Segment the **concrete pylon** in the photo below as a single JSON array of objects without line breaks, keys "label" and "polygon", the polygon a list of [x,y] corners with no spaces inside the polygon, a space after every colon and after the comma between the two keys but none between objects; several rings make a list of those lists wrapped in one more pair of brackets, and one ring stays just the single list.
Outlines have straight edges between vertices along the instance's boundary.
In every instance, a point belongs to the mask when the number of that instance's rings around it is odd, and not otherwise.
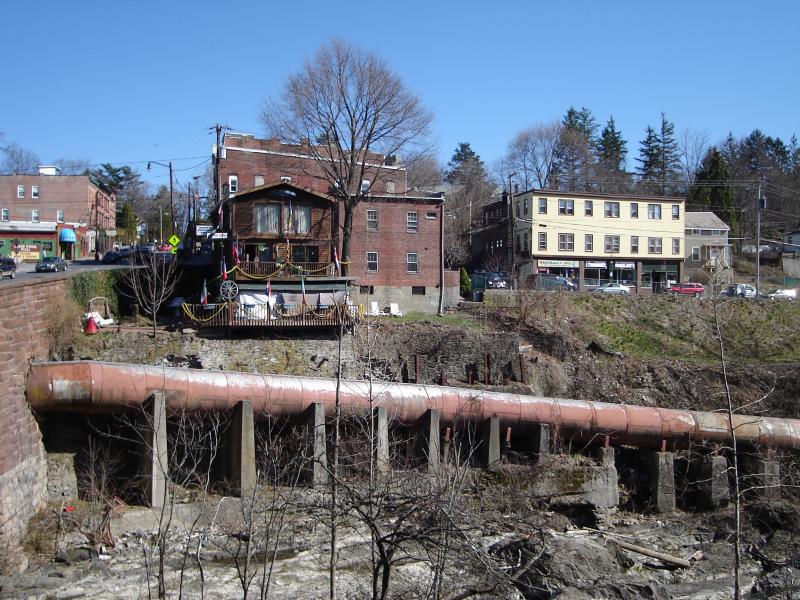
[{"label": "concrete pylon", "polygon": [[499,417],[495,415],[484,421],[482,434],[481,451],[484,466],[491,471],[499,470],[501,459],[500,428]]},{"label": "concrete pylon", "polygon": [[375,438],[374,442],[375,462],[376,472],[379,476],[388,474],[390,467],[389,440],[388,435],[388,416],[386,407],[377,407],[372,410],[373,428]]},{"label": "concrete pylon", "polygon": [[150,397],[143,407],[143,413],[139,418],[142,441],[140,468],[143,479],[143,492],[145,503],[152,507],[163,507],[166,499],[168,474],[169,470],[168,463],[167,432],[166,405],[165,395],[163,391],[157,391],[152,393]]},{"label": "concrete pylon", "polygon": [[648,451],[646,457],[646,466],[650,479],[650,495],[656,512],[663,513],[670,513],[674,511],[676,506],[676,498],[674,468],[674,454],[670,452],[654,452]]},{"label": "concrete pylon", "polygon": [[241,496],[254,488],[257,482],[256,458],[255,453],[255,430],[253,409],[251,401],[239,401],[233,409],[233,418],[229,430],[227,449],[228,478],[232,486],[232,492]]},{"label": "concrete pylon", "polygon": [[534,426],[532,437],[533,446],[532,450],[535,455],[537,462],[540,462],[550,454],[550,428],[548,424],[539,423]]},{"label": "concrete pylon", "polygon": [[308,474],[307,479],[312,486],[317,487],[326,485],[330,479],[327,467],[325,406],[321,403],[312,403],[306,414],[305,422],[307,446],[306,453],[308,457],[306,470]]},{"label": "concrete pylon", "polygon": [[728,475],[728,466],[727,459],[723,456],[704,456],[700,465],[700,480],[698,483],[699,503],[705,508],[714,509],[726,506],[729,502],[730,498],[730,493]]},{"label": "concrete pylon", "polygon": [[441,412],[437,409],[429,409],[422,418],[419,423],[417,437],[417,450],[426,465],[427,472],[432,474],[438,471],[440,463],[440,451],[441,444],[440,437],[440,418]]}]

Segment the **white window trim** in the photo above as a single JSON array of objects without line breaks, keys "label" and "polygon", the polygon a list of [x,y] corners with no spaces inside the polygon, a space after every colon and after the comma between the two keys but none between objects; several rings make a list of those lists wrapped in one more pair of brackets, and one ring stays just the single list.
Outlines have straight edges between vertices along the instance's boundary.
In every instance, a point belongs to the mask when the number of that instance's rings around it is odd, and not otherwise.
[{"label": "white window trim", "polygon": [[[371,273],[378,272],[379,268],[379,253],[376,251],[366,251],[366,259],[365,263],[366,271]],[[370,254],[375,254],[375,261],[370,261],[369,259]],[[369,266],[370,262],[373,262],[375,263],[375,269],[370,269]]]},{"label": "white window trim", "polygon": [[[419,229],[419,218],[418,211],[407,211],[406,216],[406,229],[407,233],[418,233]],[[412,219],[412,214],[413,216],[413,222]]]},{"label": "white window trim", "polygon": [[10,219],[10,212],[8,208],[3,208],[0,212],[0,219],[4,222],[8,222]]},{"label": "white window trim", "polygon": [[228,182],[228,189],[230,194],[238,193],[238,175],[229,175]]},{"label": "white window trim", "polygon": [[59,223],[64,223],[65,221],[64,214],[64,210],[62,209],[58,209],[60,210],[57,210],[56,218],[56,222]]},{"label": "white window trim", "polygon": [[[419,273],[419,253],[407,253],[406,258],[406,273],[417,274]],[[416,265],[416,270],[412,271],[409,267],[412,263]],[[416,259],[413,263],[408,259],[412,256],[416,257]]]},{"label": "white window trim", "polygon": [[37,185],[32,185],[31,188],[31,195],[32,199],[38,199],[39,197],[39,186]]},{"label": "white window trim", "polygon": [[25,186],[23,185],[17,185],[17,198],[25,198]]},{"label": "white window trim", "polygon": [[31,214],[31,221],[35,223],[41,222],[40,221],[40,214],[38,209],[32,209]]},{"label": "white window trim", "polygon": [[700,247],[692,247],[691,250],[690,260],[694,262],[699,262],[700,260]]}]

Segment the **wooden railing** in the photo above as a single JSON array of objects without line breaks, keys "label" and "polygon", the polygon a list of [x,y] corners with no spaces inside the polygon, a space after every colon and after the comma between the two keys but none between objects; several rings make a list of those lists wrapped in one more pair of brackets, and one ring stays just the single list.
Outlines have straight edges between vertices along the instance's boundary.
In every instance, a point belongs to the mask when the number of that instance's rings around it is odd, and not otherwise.
[{"label": "wooden railing", "polygon": [[327,307],[320,307],[305,305],[270,307],[266,305],[244,306],[234,302],[219,304],[183,304],[183,316],[196,326],[206,328],[238,328],[245,327],[278,328],[329,327],[342,325],[350,326],[357,317],[356,307],[348,305],[339,304]]},{"label": "wooden railing", "polygon": [[249,276],[261,279],[274,278],[278,279],[303,276],[312,277],[332,276],[336,274],[335,265],[331,263],[321,262],[303,262],[299,263],[285,262],[281,263],[275,262],[258,262],[242,261],[238,266],[245,279]]}]

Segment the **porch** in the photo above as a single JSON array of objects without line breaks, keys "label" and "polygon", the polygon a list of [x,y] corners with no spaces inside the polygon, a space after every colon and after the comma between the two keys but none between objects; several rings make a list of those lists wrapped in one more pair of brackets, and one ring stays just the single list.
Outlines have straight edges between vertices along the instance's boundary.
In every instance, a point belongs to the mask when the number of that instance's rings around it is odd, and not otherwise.
[{"label": "porch", "polygon": [[245,305],[233,301],[217,304],[182,304],[183,319],[197,328],[224,328],[229,329],[252,328],[284,329],[349,327],[354,323],[357,317],[356,307],[346,304],[338,304],[326,306],[304,304],[294,305],[265,304],[259,305]]},{"label": "porch", "polygon": [[269,279],[284,279],[304,277],[331,277],[336,275],[336,264],[326,262],[274,262],[242,261],[228,273],[235,279],[242,280],[254,280],[265,281]]}]

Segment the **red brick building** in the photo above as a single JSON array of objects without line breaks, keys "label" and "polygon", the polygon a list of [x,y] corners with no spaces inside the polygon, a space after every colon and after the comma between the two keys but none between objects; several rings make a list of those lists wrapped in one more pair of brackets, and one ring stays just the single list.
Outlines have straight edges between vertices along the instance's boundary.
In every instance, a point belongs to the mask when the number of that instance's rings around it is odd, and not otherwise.
[{"label": "red brick building", "polygon": [[115,197],[92,184],[87,176],[60,176],[56,167],[40,167],[38,175],[12,175],[0,176],[0,256],[18,256],[21,260],[35,261],[43,253],[50,255],[57,254],[67,259],[75,259],[94,255],[95,249],[102,253],[112,245],[115,233],[116,203]]},{"label": "red brick building", "polygon": [[[438,308],[441,293],[444,306],[451,305],[458,301],[458,273],[442,269],[442,219],[444,200],[443,196],[408,193],[406,169],[397,158],[372,153],[363,185],[369,187],[368,199],[359,203],[354,211],[348,277],[353,285],[351,292],[355,302],[368,307],[376,301],[381,309],[396,302],[403,311],[414,310],[434,313]],[[330,198],[330,184],[318,162],[301,146],[282,144],[277,140],[258,139],[250,135],[229,133],[224,136],[219,161],[220,182],[224,198],[231,205],[235,204],[237,195],[246,194],[249,198],[260,189],[269,190],[282,181],[293,189],[317,195],[321,198]],[[331,243],[341,253],[344,209],[335,204],[331,216],[335,225],[330,233]],[[231,231],[233,240],[239,237],[235,219]],[[323,251],[313,257],[315,262],[327,257]],[[289,240],[296,247],[301,240]],[[285,206],[280,214],[286,214]]]}]

